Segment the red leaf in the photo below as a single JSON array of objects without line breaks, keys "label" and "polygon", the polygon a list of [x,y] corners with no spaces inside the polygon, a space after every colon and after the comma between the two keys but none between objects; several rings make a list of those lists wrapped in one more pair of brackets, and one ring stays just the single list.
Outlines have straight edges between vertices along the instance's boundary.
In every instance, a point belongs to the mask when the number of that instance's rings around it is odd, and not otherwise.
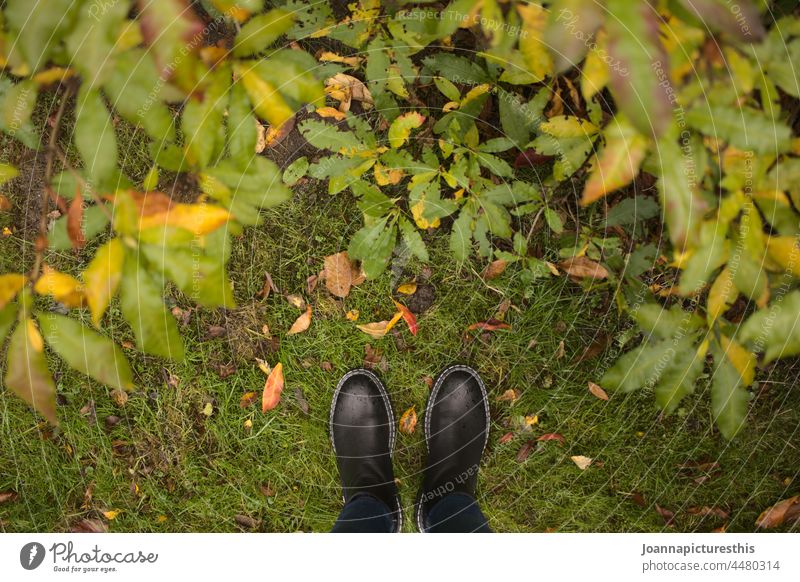
[{"label": "red leaf", "polygon": [[674,521],[675,516],[674,512],[662,507],[655,503],[655,508],[657,512],[662,518],[666,526],[672,526]]},{"label": "red leaf", "polygon": [[562,444],[566,443],[565,442],[565,438],[561,434],[557,433],[547,433],[538,437],[537,440],[539,442],[555,440]]},{"label": "red leaf", "polygon": [[495,319],[489,319],[489,320],[472,324],[467,328],[467,331],[479,330],[482,331],[493,331],[503,329],[511,329],[511,327],[508,323],[501,322]]},{"label": "red leaf", "polygon": [[514,437],[515,436],[513,432],[509,432],[505,434],[498,440],[499,444],[504,444],[510,442]]},{"label": "red leaf", "polygon": [[275,366],[270,373],[265,383],[264,390],[262,396],[262,414],[276,407],[279,402],[284,385],[284,379],[283,374],[282,365],[279,361]]},{"label": "red leaf", "polygon": [[416,335],[418,330],[418,326],[416,318],[414,314],[405,306],[394,300],[392,301],[398,309],[402,314],[402,316],[408,327],[412,335]]},{"label": "red leaf", "polygon": [[521,153],[518,154],[514,162],[514,167],[517,169],[527,167],[531,167],[547,163],[552,160],[555,156],[540,154],[533,149],[528,149]]}]

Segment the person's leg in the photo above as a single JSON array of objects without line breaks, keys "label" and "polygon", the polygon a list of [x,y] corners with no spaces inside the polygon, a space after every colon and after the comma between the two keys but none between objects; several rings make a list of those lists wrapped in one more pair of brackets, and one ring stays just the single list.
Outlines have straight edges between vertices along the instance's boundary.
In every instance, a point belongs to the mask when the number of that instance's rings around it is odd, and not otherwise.
[{"label": "person's leg", "polygon": [[427,517],[427,531],[433,533],[491,533],[487,520],[481,511],[475,499],[466,493],[450,493],[434,504],[429,511]]},{"label": "person's leg", "polygon": [[487,394],[481,378],[476,371],[466,366],[455,365],[448,368],[437,378],[429,397],[424,419],[424,426],[428,455],[424,471],[423,484],[419,494],[416,512],[417,525],[421,532],[465,532],[490,531],[488,525],[475,500],[475,494],[480,461],[488,439],[490,418]]},{"label": "person's leg", "polygon": [[370,371],[358,369],[347,373],[338,384],[333,397],[330,415],[330,429],[331,439],[341,479],[345,506],[332,532],[386,532],[399,531],[402,523],[402,514],[393,473],[391,458],[395,440],[394,417],[388,395],[380,380]]},{"label": "person's leg", "polygon": [[395,527],[392,512],[386,504],[378,498],[366,493],[359,493],[354,496],[343,508],[332,529],[332,533],[391,533]]}]

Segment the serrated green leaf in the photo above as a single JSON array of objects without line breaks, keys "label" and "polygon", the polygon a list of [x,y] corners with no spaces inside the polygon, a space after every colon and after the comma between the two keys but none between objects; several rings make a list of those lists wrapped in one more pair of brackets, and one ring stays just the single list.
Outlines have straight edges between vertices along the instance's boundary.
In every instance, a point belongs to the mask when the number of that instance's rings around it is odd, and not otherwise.
[{"label": "serrated green leaf", "polygon": [[667,351],[671,342],[666,339],[647,342],[623,355],[617,361],[613,367],[607,370],[600,382],[602,386],[612,390],[619,390],[623,392],[631,392],[646,386],[654,386],[658,381],[664,371],[665,366],[671,361],[671,357]]},{"label": "serrated green leaf", "polygon": [[59,425],[56,413],[56,388],[48,369],[44,354],[42,338],[32,319],[26,318],[21,321],[12,334],[7,353],[6,375],[4,380],[5,386],[30,405],[53,425]]},{"label": "serrated green leaf", "polygon": [[406,245],[414,256],[424,262],[429,262],[429,257],[428,252],[419,232],[409,221],[402,217],[399,221],[400,228],[403,240]]},{"label": "serrated green leaf", "polygon": [[118,163],[117,154],[117,142],[110,114],[99,92],[82,88],[78,98],[74,136],[75,144],[80,154],[87,172],[97,186],[102,185],[106,180],[110,180],[116,173]]}]

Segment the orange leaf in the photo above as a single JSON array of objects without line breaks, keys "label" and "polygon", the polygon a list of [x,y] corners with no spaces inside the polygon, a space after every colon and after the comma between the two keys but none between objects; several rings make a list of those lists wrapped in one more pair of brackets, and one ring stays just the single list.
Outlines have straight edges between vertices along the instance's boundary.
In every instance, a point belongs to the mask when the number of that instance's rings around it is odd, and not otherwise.
[{"label": "orange leaf", "polygon": [[494,319],[490,319],[483,322],[474,323],[467,328],[467,331],[479,330],[482,331],[493,331],[503,329],[511,329],[511,326],[508,324]]},{"label": "orange leaf", "polygon": [[756,521],[756,526],[764,529],[776,527],[788,522],[795,522],[800,520],[800,494],[781,501],[775,504],[762,512]]},{"label": "orange leaf", "polygon": [[417,415],[415,411],[415,407],[413,406],[406,410],[402,415],[399,422],[399,432],[411,435],[414,431],[417,423]]},{"label": "orange leaf", "polygon": [[287,333],[287,335],[291,335],[303,332],[307,330],[311,324],[312,310],[311,306],[307,305],[305,313],[299,316],[293,324]]},{"label": "orange leaf", "polygon": [[537,438],[537,441],[540,442],[554,440],[560,443],[565,444],[565,438],[561,434],[557,433],[548,433],[542,435]]},{"label": "orange leaf", "polygon": [[599,399],[607,401],[609,400],[609,396],[603,388],[597,384],[590,381],[588,383],[589,392],[593,395]]},{"label": "orange leaf", "polygon": [[344,251],[324,258],[324,275],[326,287],[330,293],[337,297],[344,298],[349,294],[353,281],[354,273],[354,269],[347,252]]},{"label": "orange leaf", "polygon": [[507,266],[507,261],[501,259],[497,259],[488,265],[483,271],[481,275],[484,279],[490,280],[498,277],[504,272]]},{"label": "orange leaf", "polygon": [[604,279],[608,277],[608,271],[600,264],[585,257],[573,257],[562,261],[559,265],[568,275],[579,278],[590,278],[596,280]]},{"label": "orange leaf", "polygon": [[325,118],[332,118],[339,121],[346,119],[346,113],[340,111],[332,107],[327,106],[318,108],[315,111],[320,117]]},{"label": "orange leaf", "polygon": [[505,434],[498,440],[499,445],[500,444],[504,444],[510,442],[514,437],[515,436],[513,432],[509,432]]},{"label": "orange leaf", "polygon": [[85,244],[85,238],[82,230],[83,210],[83,200],[81,194],[80,189],[76,188],[75,196],[70,204],[67,214],[67,233],[73,248],[78,249],[82,248]]},{"label": "orange leaf", "polygon": [[275,408],[279,402],[284,385],[284,381],[282,363],[278,362],[274,367],[266,380],[262,396],[262,413]]},{"label": "orange leaf", "polygon": [[410,331],[412,335],[416,335],[418,330],[418,326],[417,322],[416,317],[407,307],[394,300],[393,302],[400,312],[403,318],[407,324]]}]

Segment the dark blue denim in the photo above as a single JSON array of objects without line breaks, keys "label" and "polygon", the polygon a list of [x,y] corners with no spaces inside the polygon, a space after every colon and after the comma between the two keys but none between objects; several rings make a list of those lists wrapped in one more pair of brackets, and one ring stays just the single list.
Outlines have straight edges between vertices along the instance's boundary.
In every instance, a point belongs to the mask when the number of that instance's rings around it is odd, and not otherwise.
[{"label": "dark blue denim", "polygon": [[[427,531],[434,533],[491,533],[487,520],[473,497],[464,493],[451,493],[440,500],[431,509],[428,516]],[[391,510],[385,503],[370,494],[362,493],[354,496],[343,508],[332,530],[333,533],[392,533],[394,526]]]}]

